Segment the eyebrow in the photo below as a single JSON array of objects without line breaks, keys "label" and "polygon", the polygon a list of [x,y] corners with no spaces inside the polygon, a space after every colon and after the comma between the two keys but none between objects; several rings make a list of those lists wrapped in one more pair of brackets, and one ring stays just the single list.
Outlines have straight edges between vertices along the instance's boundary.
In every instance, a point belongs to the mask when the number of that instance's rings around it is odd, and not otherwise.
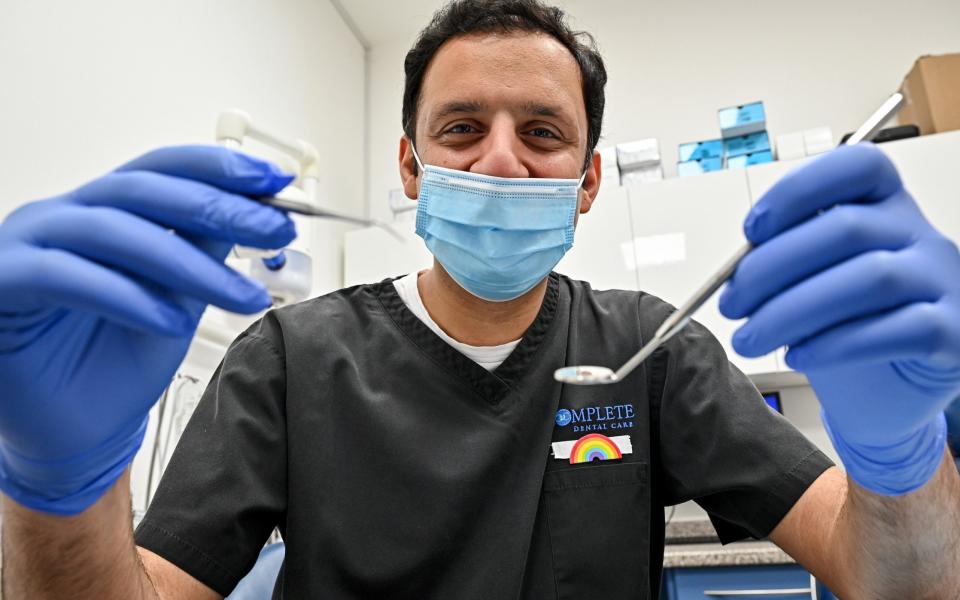
[{"label": "eyebrow", "polygon": [[[482,112],[488,108],[486,104],[478,101],[462,100],[454,100],[441,105],[432,116],[433,120],[441,119],[453,114],[470,114]],[[536,102],[528,102],[523,105],[522,109],[525,113],[537,116],[558,118],[562,119],[566,117],[565,113],[560,107],[547,105]]]},{"label": "eyebrow", "polygon": [[535,102],[527,102],[523,108],[526,113],[538,116],[564,118],[564,111],[559,107],[546,105]]},{"label": "eyebrow", "polygon": [[442,104],[432,116],[434,120],[443,118],[452,114],[468,114],[481,112],[486,109],[486,104],[476,101],[469,101],[457,100]]}]

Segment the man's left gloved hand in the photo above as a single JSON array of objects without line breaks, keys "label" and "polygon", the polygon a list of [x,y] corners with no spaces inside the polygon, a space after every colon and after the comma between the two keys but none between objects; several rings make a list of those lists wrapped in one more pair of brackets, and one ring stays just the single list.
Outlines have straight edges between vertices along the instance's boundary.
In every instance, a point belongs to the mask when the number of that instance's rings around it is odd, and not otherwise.
[{"label": "man's left gloved hand", "polygon": [[945,438],[943,410],[960,392],[960,257],[956,245],[939,233],[923,216],[889,159],[870,143],[837,149],[789,173],[756,203],[744,223],[745,235],[757,247],[744,258],[720,299],[720,310],[727,318],[750,318],[733,336],[734,348],[746,357],[760,356],[787,345],[787,365],[806,374],[822,405],[823,420],[849,475],[861,486],[881,494],[898,496],[920,488],[934,475],[943,458]]}]

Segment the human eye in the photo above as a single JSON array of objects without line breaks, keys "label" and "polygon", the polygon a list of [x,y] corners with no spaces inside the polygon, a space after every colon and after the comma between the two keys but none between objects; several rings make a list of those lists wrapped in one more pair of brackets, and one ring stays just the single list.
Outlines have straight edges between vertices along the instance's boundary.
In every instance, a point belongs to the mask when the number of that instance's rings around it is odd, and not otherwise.
[{"label": "human eye", "polygon": [[477,132],[475,128],[471,125],[467,123],[457,123],[447,128],[444,132],[446,134],[468,134]]},{"label": "human eye", "polygon": [[530,130],[530,134],[536,137],[546,139],[557,139],[558,137],[556,133],[549,129],[544,127],[537,127]]}]

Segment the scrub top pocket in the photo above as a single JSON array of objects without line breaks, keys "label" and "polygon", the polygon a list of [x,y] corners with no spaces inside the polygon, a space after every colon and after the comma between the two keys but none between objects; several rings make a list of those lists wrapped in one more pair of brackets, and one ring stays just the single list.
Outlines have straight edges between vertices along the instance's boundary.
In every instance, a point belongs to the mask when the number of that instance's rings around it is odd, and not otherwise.
[{"label": "scrub top pocket", "polygon": [[544,480],[544,496],[558,600],[592,598],[611,600],[648,598],[648,551],[650,530],[649,465],[643,461],[585,466],[548,472]]}]

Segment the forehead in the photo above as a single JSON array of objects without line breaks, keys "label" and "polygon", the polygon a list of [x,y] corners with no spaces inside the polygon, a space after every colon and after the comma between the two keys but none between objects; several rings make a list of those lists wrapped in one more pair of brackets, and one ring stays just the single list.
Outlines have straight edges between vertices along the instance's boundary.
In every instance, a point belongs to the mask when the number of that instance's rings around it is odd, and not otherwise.
[{"label": "forehead", "polygon": [[527,105],[531,102],[546,102],[563,106],[573,115],[586,119],[579,65],[569,50],[553,37],[540,33],[516,32],[503,34],[499,33],[472,34],[453,38],[444,44],[433,57],[425,75],[419,101],[422,108],[429,113],[430,107],[455,99],[468,99],[492,106],[507,104]]}]

